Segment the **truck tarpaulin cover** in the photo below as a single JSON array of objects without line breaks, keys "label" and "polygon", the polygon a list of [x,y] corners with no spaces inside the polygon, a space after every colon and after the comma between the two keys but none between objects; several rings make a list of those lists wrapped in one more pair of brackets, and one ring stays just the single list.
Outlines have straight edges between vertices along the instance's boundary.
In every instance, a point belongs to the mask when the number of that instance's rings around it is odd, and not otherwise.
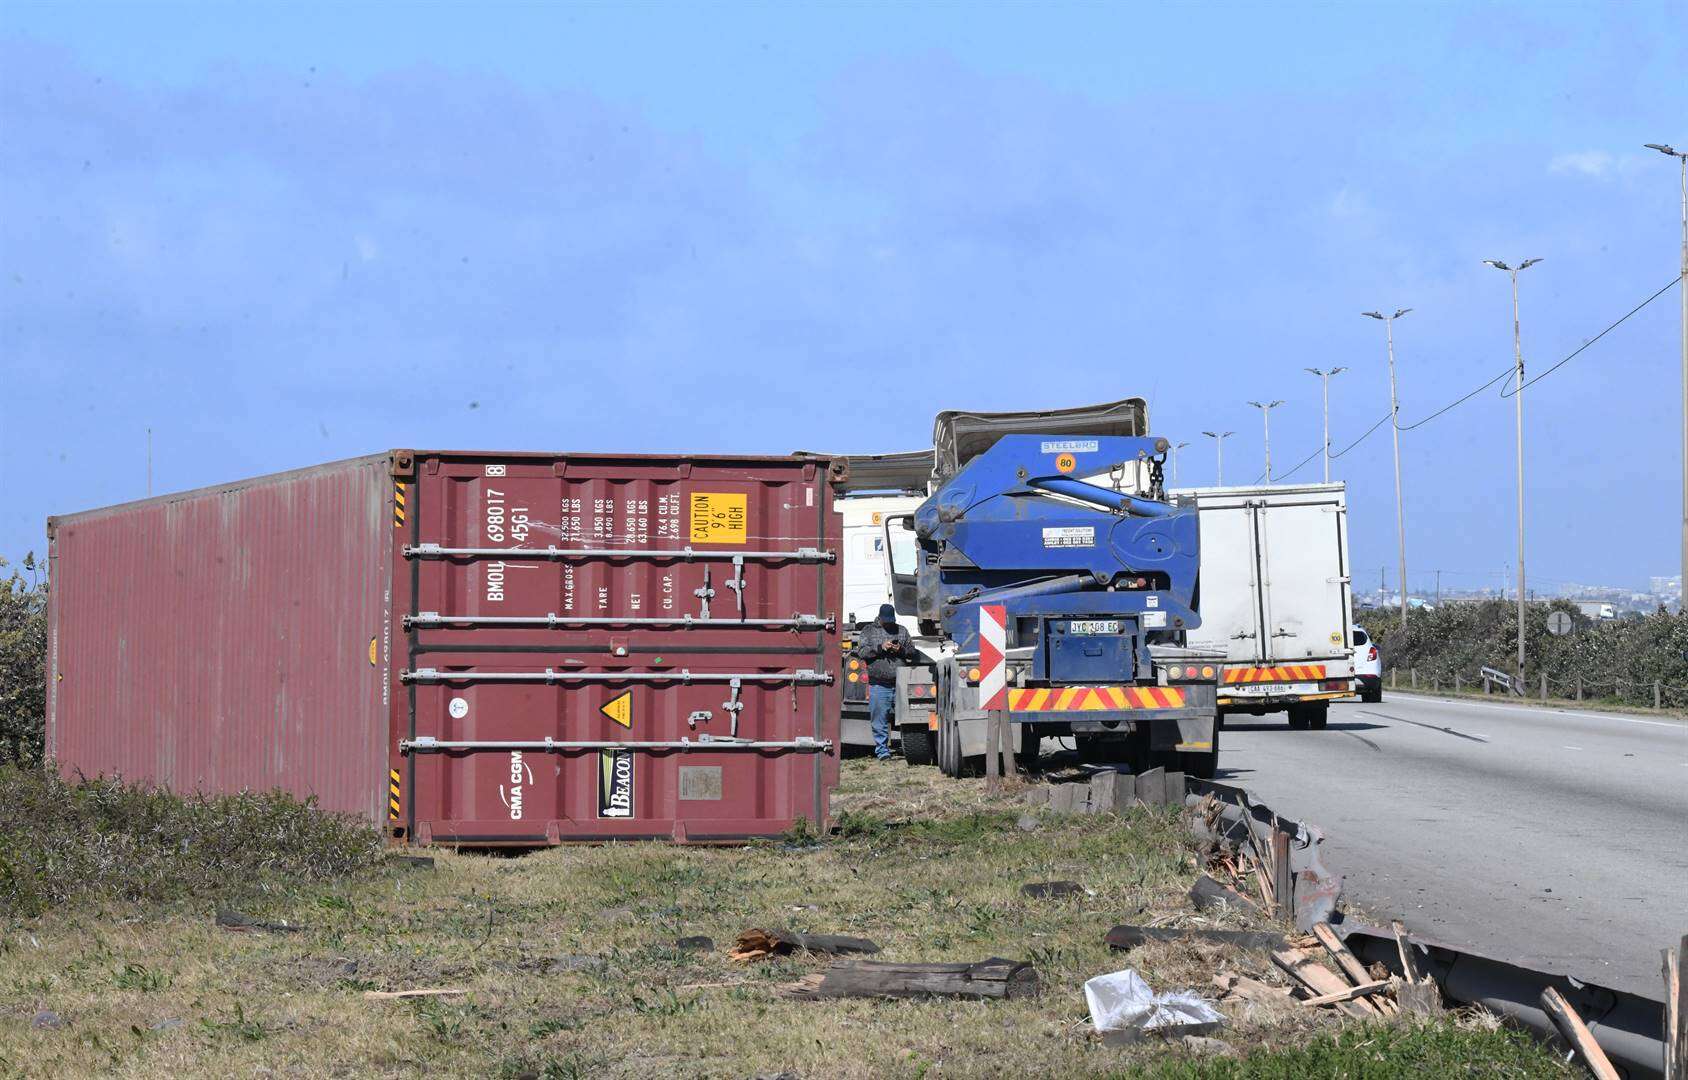
[{"label": "truck tarpaulin cover", "polygon": [[54,695],[49,727],[62,768],[208,792],[278,787],[381,820],[395,837],[421,842],[527,845],[640,836],[712,841],[781,833],[801,818],[823,826],[837,771],[839,565],[826,458],[515,454],[404,451],[55,521]]}]

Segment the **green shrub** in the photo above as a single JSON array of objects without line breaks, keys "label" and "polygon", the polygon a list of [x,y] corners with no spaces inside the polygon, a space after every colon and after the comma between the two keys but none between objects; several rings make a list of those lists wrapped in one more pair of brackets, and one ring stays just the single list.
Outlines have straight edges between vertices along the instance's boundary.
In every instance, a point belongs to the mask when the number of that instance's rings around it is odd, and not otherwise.
[{"label": "green shrub", "polygon": [[296,885],[333,879],[372,866],[383,848],[379,833],[358,819],[326,813],[282,793],[182,797],[103,779],[69,784],[47,769],[0,766],[0,915],[33,915],[68,902],[101,901],[156,903],[210,897],[231,899],[276,892]]},{"label": "green shrub", "polygon": [[[0,580],[0,762],[39,763],[42,754],[45,705],[45,663],[47,634],[46,587],[32,553],[25,557],[22,568],[32,576],[27,580],[15,570]],[[0,558],[0,572],[9,565]]]},{"label": "green shrub", "polygon": [[[1569,696],[1580,674],[1588,697],[1617,699],[1634,705],[1652,705],[1654,679],[1665,685],[1665,704],[1688,705],[1688,617],[1663,612],[1603,621],[1589,620],[1568,600],[1525,604],[1527,683],[1533,692],[1539,689],[1541,673],[1547,673],[1553,694]],[[1378,644],[1386,668],[1402,675],[1416,667],[1422,687],[1437,677],[1448,687],[1457,671],[1467,685],[1476,685],[1482,665],[1513,673],[1517,654],[1517,613],[1514,601],[1494,600],[1478,602],[1453,602],[1411,612],[1404,630],[1394,609],[1359,612],[1358,620]],[[1547,631],[1548,615],[1561,610],[1573,617],[1574,630],[1559,637]]]}]

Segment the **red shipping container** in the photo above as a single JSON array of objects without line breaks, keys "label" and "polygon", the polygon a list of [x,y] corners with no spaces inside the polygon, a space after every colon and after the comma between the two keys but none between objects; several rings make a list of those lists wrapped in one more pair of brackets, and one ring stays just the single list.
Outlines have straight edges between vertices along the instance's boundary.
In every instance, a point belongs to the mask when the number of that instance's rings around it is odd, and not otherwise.
[{"label": "red shipping container", "polygon": [[843,466],[821,457],[396,452],[51,519],[48,749],[66,774],[113,775],[180,791],[284,790],[384,822],[395,839],[439,843],[539,845],[570,840],[653,837],[700,841],[780,834],[801,819],[823,829],[837,772],[839,567],[831,485]]}]

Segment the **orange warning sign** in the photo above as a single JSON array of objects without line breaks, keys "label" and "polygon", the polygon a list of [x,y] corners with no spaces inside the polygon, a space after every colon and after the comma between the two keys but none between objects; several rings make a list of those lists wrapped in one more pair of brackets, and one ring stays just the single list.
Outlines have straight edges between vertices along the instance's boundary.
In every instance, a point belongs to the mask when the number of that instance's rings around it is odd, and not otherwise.
[{"label": "orange warning sign", "polygon": [[1055,463],[1057,468],[1061,473],[1065,474],[1073,472],[1076,467],[1076,459],[1071,453],[1061,453],[1056,459]]},{"label": "orange warning sign", "polygon": [[599,708],[601,713],[619,725],[630,729],[632,717],[631,690],[625,690]]}]

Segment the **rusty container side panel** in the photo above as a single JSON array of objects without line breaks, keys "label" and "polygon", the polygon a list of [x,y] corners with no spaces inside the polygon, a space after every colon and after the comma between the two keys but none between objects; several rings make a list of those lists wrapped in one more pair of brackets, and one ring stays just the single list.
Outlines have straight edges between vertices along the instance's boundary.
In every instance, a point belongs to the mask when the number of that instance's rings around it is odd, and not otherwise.
[{"label": "rusty container side panel", "polygon": [[[828,463],[824,458],[418,453],[405,540],[396,548],[406,685],[394,701],[392,723],[403,809],[392,830],[417,842],[528,845],[641,837],[705,841],[780,834],[802,819],[824,828],[838,767],[840,563]],[[695,749],[700,741],[734,738],[784,746]],[[544,740],[602,745],[547,748]]]},{"label": "rusty container side panel", "polygon": [[391,557],[395,520],[388,455],[341,462],[55,518],[49,522],[50,573],[47,749],[64,775],[111,776],[186,793],[282,790],[376,822],[387,819],[387,737]]}]

